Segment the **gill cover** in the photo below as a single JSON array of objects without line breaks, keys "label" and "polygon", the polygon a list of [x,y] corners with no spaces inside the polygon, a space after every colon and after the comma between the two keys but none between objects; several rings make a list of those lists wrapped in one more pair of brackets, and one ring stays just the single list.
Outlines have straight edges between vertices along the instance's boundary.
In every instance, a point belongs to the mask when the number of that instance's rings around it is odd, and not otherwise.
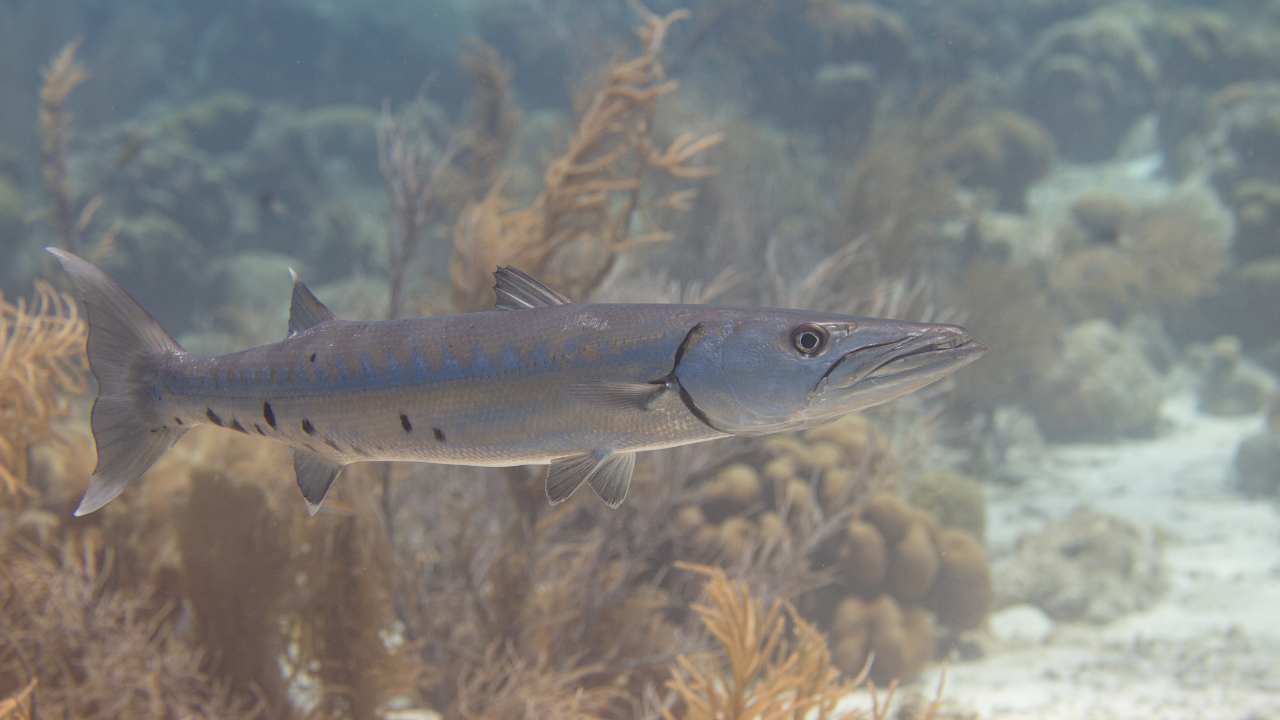
[{"label": "gill cover", "polygon": [[823,356],[805,356],[792,345],[792,334],[798,320],[787,316],[737,316],[702,323],[693,330],[685,342],[674,374],[686,402],[692,411],[710,426],[723,432],[738,435],[765,434],[807,425],[806,411],[810,401],[810,391],[822,378],[828,366]]}]

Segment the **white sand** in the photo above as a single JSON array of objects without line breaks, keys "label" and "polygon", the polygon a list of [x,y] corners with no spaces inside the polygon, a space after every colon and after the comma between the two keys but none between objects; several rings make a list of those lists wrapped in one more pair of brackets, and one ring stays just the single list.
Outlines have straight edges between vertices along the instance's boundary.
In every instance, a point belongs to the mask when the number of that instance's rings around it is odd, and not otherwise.
[{"label": "white sand", "polygon": [[[1280,717],[1280,514],[1273,504],[1240,497],[1230,489],[1230,466],[1237,442],[1260,429],[1260,417],[1227,420],[1198,416],[1189,397],[1170,402],[1166,413],[1176,427],[1156,440],[1112,445],[1078,445],[1051,448],[1043,477],[1015,489],[996,490],[989,499],[991,549],[994,556],[1008,549],[1020,537],[1082,505],[1118,515],[1145,529],[1159,529],[1170,538],[1165,552],[1170,589],[1153,607],[1103,626],[1059,624],[1045,645],[1028,648],[994,647],[986,657],[975,661],[954,661],[949,665],[945,707],[991,719],[1022,718],[1223,718],[1245,720]],[[936,668],[915,686],[925,693],[937,683]]]}]

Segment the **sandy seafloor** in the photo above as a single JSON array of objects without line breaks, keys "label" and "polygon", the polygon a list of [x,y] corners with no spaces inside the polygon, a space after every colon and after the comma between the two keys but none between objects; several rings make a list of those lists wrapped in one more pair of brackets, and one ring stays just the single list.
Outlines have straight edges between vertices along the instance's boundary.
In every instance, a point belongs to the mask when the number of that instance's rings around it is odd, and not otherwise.
[{"label": "sandy seafloor", "polygon": [[[1102,625],[1058,623],[1043,644],[994,643],[982,659],[947,664],[944,708],[958,715],[989,719],[1129,718],[1259,720],[1280,717],[1280,510],[1272,503],[1244,498],[1231,488],[1231,463],[1238,441],[1260,430],[1262,418],[1220,419],[1197,414],[1192,397],[1177,397],[1165,409],[1173,429],[1155,440],[1105,445],[1051,446],[1043,475],[1019,488],[995,488],[988,497],[989,543],[993,557],[1027,534],[1083,505],[1111,513],[1166,536],[1167,591],[1153,606]],[[931,696],[941,670],[935,665],[911,691]]]}]

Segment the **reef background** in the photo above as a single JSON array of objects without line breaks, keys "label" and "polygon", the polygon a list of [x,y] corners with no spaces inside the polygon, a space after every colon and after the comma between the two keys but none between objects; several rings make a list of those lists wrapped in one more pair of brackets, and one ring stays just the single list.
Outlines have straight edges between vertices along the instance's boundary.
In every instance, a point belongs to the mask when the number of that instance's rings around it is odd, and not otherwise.
[{"label": "reef background", "polygon": [[[543,0],[374,1],[8,0],[0,15],[0,716],[360,718],[873,717],[1071,717],[1073,712],[1234,710],[1240,716],[1278,712],[1280,636],[1249,607],[1187,590],[1202,583],[1262,602],[1280,595],[1272,557],[1255,538],[1280,535],[1273,504],[1280,495],[1280,42],[1280,2],[949,1],[705,0],[700,3]],[[493,266],[512,263],[581,301],[685,301],[797,307],[964,323],[992,352],[941,388],[801,434],[707,444],[643,457],[627,506],[609,513],[587,495],[548,509],[538,473],[398,465],[348,470],[321,516],[307,519],[283,449],[210,430],[194,432],[144,479],[97,515],[69,518],[93,464],[81,319],[40,247],[64,246],[99,262],[193,352],[224,352],[284,335],[291,266],[342,316],[368,318],[463,312],[489,306]],[[1136,705],[1126,672],[1062,675],[1080,654],[1100,662],[1155,664],[1164,704]],[[1013,660],[1067,679],[1006,698],[998,679]],[[1161,664],[1143,641],[1155,631],[1160,652],[1205,660]],[[935,700],[939,662],[955,669],[943,700]],[[1196,559],[1196,546],[1237,556],[1217,565]],[[1199,616],[1202,634],[1159,634]]]}]

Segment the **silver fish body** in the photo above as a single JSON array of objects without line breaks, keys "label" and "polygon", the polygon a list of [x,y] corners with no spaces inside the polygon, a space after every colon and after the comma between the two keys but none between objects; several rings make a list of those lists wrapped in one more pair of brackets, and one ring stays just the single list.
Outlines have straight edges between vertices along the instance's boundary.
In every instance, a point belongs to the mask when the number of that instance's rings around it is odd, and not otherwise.
[{"label": "silver fish body", "polygon": [[100,387],[91,420],[99,461],[76,514],[90,513],[113,499],[194,425],[209,424],[286,443],[292,448],[298,485],[314,513],[345,464],[367,461],[409,461],[484,466],[547,464],[546,492],[551,503],[562,502],[584,483],[613,508],[627,495],[636,453],[742,434],[765,434],[815,425],[918,389],[977,359],[985,350],[958,327],[787,310],[678,305],[575,303],[518,271],[500,267],[495,288],[499,310],[444,317],[371,322],[339,320],[295,277],[288,337],[279,342],[221,356],[201,357],[187,353],[122,289],[94,266],[67,252],[50,249],[71,276],[89,322],[88,360]]},{"label": "silver fish body", "polygon": [[693,306],[575,304],[515,311],[488,311],[448,317],[369,322],[341,321],[324,323],[280,342],[218,357],[169,356],[155,377],[163,415],[187,426],[209,422],[282,441],[343,463],[372,460],[416,461],[483,466],[538,464],[598,447],[623,452],[665,448],[724,436],[698,419],[675,393],[661,393],[650,405],[602,402],[591,396],[590,388],[645,383],[667,377],[686,331],[712,308]]}]

